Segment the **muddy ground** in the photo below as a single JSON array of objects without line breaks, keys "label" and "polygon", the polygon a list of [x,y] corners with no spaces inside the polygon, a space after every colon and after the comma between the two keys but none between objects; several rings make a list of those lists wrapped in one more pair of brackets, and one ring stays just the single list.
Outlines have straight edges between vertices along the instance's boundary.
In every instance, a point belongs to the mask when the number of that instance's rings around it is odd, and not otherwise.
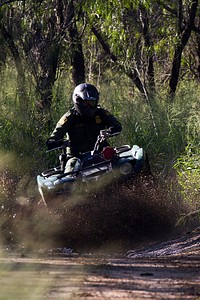
[{"label": "muddy ground", "polygon": [[200,299],[200,230],[198,229],[178,238],[164,243],[153,244],[143,248],[135,250],[130,250],[126,253],[122,254],[99,254],[89,253],[80,255],[65,248],[60,248],[38,254],[37,257],[22,257],[18,254],[5,256],[0,259],[1,272],[0,273],[0,284],[1,288],[0,299],[43,299],[47,300],[54,299],[58,300],[61,299]]},{"label": "muddy ground", "polygon": [[188,231],[184,228],[178,230],[174,225],[177,217],[185,209],[177,193],[175,202],[165,187],[157,186],[151,181],[144,180],[139,182],[130,182],[108,190],[99,197],[93,193],[91,197],[80,195],[75,196],[58,210],[48,209],[37,205],[30,209],[24,202],[6,208],[6,204],[2,209],[1,214],[2,242],[0,260],[0,300],[18,300],[28,299],[32,300],[69,299],[200,299],[200,231],[198,226]]}]

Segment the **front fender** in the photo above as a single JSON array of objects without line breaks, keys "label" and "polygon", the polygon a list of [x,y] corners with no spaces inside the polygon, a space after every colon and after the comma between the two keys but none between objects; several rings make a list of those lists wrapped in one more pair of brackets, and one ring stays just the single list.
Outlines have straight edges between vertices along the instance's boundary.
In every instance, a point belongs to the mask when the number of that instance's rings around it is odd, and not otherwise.
[{"label": "front fender", "polygon": [[132,155],[135,159],[140,160],[144,159],[144,149],[139,147],[140,146],[134,145],[133,146],[131,150],[132,154]]}]

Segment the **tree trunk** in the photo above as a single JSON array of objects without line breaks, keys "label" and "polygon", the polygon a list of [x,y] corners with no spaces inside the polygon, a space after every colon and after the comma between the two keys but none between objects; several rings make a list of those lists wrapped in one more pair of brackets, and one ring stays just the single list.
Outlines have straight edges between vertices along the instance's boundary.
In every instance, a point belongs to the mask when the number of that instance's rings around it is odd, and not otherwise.
[{"label": "tree trunk", "polygon": [[52,89],[54,85],[56,79],[56,75],[58,64],[59,55],[60,51],[60,47],[59,43],[57,44],[56,44],[52,42],[50,44],[48,43],[45,44],[46,51],[44,51],[43,57],[43,61],[41,62],[42,68],[42,73],[37,82],[37,89],[41,97],[41,100],[40,105],[43,110],[48,111],[50,110],[52,102]]},{"label": "tree trunk", "polygon": [[149,30],[149,19],[147,11],[145,7],[141,4],[140,3],[141,21],[143,33],[143,36],[146,49],[147,57],[147,70],[148,88],[150,94],[154,94],[155,92],[155,87],[154,68],[154,64],[153,60],[154,56],[154,49]]},{"label": "tree trunk", "polygon": [[26,109],[26,104],[27,98],[26,100],[25,85],[25,76],[23,67],[20,55],[17,47],[14,42],[12,37],[10,34],[3,25],[3,24],[0,23],[0,31],[11,53],[13,57],[15,64],[17,72],[17,76],[18,90],[19,101],[20,109]]},{"label": "tree trunk", "polygon": [[179,0],[179,6],[178,21],[179,41],[176,46],[173,60],[172,67],[171,75],[169,84],[170,90],[169,94],[172,101],[174,100],[174,98],[179,78],[181,63],[182,53],[188,41],[191,34],[192,28],[193,30],[195,18],[198,5],[198,0],[193,0],[190,10],[189,18],[188,19],[184,29],[182,28],[183,24],[182,19],[182,0]]},{"label": "tree trunk", "polygon": [[[82,44],[79,38],[79,35],[77,27],[75,21],[69,23],[68,30],[70,40],[71,44],[70,43],[71,56],[72,74],[72,78],[75,86],[81,83],[85,82],[85,64],[82,46]],[[75,15],[73,1],[71,1],[68,7],[69,14],[71,14]]]},{"label": "tree trunk", "polygon": [[198,38],[197,41],[197,60],[198,58],[197,67],[197,76],[199,81],[200,79],[200,38]]}]

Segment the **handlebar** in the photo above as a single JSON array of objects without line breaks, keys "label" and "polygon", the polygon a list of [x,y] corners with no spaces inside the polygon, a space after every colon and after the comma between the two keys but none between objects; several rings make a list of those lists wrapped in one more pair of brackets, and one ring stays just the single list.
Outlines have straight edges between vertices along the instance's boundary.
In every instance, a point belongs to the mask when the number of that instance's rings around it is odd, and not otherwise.
[{"label": "handlebar", "polygon": [[105,130],[101,130],[94,147],[93,153],[98,153],[99,151],[100,146],[106,139],[106,138],[115,136],[119,134],[120,134],[120,132],[112,133],[111,134],[110,129],[103,129]]},{"label": "handlebar", "polygon": [[109,129],[105,129],[100,131],[100,136],[105,138],[110,137],[112,137],[120,134],[120,132],[112,133],[111,134]]}]

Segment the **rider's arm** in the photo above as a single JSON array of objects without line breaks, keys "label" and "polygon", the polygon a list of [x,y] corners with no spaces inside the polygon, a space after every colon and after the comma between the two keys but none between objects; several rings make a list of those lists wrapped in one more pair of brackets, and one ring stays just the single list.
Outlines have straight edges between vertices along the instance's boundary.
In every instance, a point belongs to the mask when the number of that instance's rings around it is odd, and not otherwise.
[{"label": "rider's arm", "polygon": [[71,117],[70,112],[67,112],[61,117],[52,133],[46,143],[47,146],[49,150],[50,150],[57,147],[62,145],[63,143],[63,139],[64,137],[68,131],[70,121]]},{"label": "rider's arm", "polygon": [[69,111],[62,116],[56,125],[56,126],[53,131],[50,137],[51,138],[57,141],[58,140],[62,140],[67,132],[68,132],[70,121],[72,116],[71,115]]},{"label": "rider's arm", "polygon": [[104,124],[105,122],[106,127],[110,129],[111,133],[114,133],[121,132],[122,128],[122,126],[118,119],[108,111],[104,109],[102,109]]}]

